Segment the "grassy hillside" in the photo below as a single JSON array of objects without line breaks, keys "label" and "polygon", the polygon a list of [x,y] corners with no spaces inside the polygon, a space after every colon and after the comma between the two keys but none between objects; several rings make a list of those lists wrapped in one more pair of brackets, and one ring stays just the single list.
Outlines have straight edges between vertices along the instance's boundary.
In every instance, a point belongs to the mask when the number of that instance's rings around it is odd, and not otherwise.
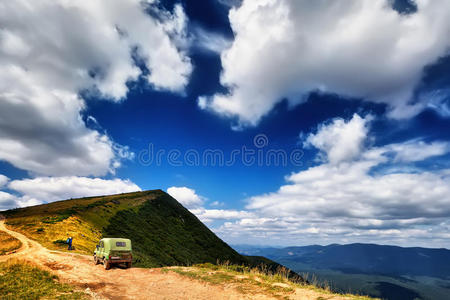
[{"label": "grassy hillside", "polygon": [[72,236],[76,253],[92,254],[96,244],[101,237],[126,237],[132,240],[134,254],[137,265],[151,267],[173,265],[186,265],[195,263],[210,262],[215,263],[217,259],[224,261],[228,260],[234,263],[243,263],[247,260],[221,240],[193,215],[173,198],[161,190],[148,191],[99,197],[93,197],[54,202],[49,204],[30,207],[3,212],[7,219],[6,224],[12,228],[39,242],[50,249],[65,250],[66,246],[64,242],[68,236]]},{"label": "grassy hillside", "polygon": [[63,242],[71,235],[74,239],[75,251],[84,254],[92,254],[94,248],[99,239],[103,236],[104,229],[109,225],[109,221],[117,212],[127,209],[138,209],[142,203],[155,199],[160,191],[149,191],[147,192],[132,193],[109,196],[84,198],[61,201],[25,208],[6,211],[1,213],[7,218],[6,224],[14,230],[19,232],[39,242],[49,249],[64,250],[66,247]]},{"label": "grassy hillside", "polygon": [[246,260],[234,250],[221,240],[192,214],[173,198],[164,192],[157,192],[158,196],[154,200],[143,203],[138,209],[128,209],[117,212],[109,221],[109,225],[104,228],[103,235],[107,237],[124,236],[132,239],[134,252],[137,258],[137,262],[145,266],[186,265],[201,262],[214,262],[218,260],[227,260],[237,263],[242,263]]},{"label": "grassy hillside", "polygon": [[[262,263],[269,265],[270,270],[274,270],[280,265],[272,261],[258,257],[247,257],[239,254],[219,238],[192,214],[168,194],[160,190],[130,193],[109,196],[82,198],[55,202],[43,205],[11,210],[1,213],[7,217],[6,224],[13,229],[39,242],[49,249],[67,251],[65,243],[66,238],[72,235],[75,252],[91,255],[99,239],[103,237],[124,237],[132,240],[135,265],[145,267],[154,267],[176,265],[188,265],[207,262],[212,263],[228,261],[234,264],[258,265]],[[302,280],[293,272],[289,274],[297,280]]]}]

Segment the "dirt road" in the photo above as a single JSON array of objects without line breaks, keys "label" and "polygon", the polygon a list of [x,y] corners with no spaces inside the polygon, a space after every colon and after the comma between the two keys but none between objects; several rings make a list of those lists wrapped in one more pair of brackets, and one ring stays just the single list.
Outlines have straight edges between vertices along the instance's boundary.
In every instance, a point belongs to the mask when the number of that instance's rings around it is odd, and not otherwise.
[{"label": "dirt road", "polygon": [[[187,278],[172,272],[165,273],[158,269],[133,268],[129,269],[113,268],[107,271],[100,265],[94,265],[92,257],[84,255],[48,250],[36,242],[19,233],[6,228],[4,220],[0,220],[0,229],[19,239],[23,245],[17,252],[9,255],[0,256],[0,262],[12,258],[28,260],[56,274],[64,282],[80,287],[90,294],[95,299],[209,299],[274,299],[267,295],[245,295],[232,288],[205,283]],[[320,294],[313,291],[306,291],[302,292],[296,291],[293,298],[298,299],[319,299]],[[328,297],[324,299],[345,299],[338,297]]]}]

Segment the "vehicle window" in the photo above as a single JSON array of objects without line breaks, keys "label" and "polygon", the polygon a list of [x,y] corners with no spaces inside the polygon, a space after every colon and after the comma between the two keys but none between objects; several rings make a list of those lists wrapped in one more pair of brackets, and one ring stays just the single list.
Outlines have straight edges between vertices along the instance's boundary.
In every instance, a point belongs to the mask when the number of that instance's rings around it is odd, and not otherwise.
[{"label": "vehicle window", "polygon": [[104,248],[104,243],[102,242],[100,242],[100,248]]},{"label": "vehicle window", "polygon": [[119,247],[126,247],[126,243],[124,242],[116,242],[116,246]]}]

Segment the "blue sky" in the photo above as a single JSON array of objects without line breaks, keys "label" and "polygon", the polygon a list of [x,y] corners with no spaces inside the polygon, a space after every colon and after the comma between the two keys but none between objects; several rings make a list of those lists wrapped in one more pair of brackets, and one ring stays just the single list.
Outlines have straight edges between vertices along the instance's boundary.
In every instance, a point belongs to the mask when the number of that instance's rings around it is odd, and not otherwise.
[{"label": "blue sky", "polygon": [[[1,76],[0,93],[0,209],[39,204],[67,198],[152,189],[163,189],[173,195],[227,242],[272,245],[294,245],[364,242],[418,246],[448,247],[450,206],[450,74],[448,4],[443,1],[428,3],[424,1],[351,1],[327,6],[325,2],[312,6],[308,1],[209,1],[113,2],[110,6],[79,4],[71,6],[63,2],[34,1],[27,9],[11,2],[1,14],[0,47]],[[222,165],[203,158],[212,149],[226,160],[237,150],[235,162]],[[148,162],[149,147],[156,153],[164,150],[161,162]],[[286,157],[286,163],[276,163],[267,159],[270,152]],[[199,156],[200,162],[193,165],[185,158],[186,153]],[[242,158],[243,147],[250,153],[246,163]]]}]

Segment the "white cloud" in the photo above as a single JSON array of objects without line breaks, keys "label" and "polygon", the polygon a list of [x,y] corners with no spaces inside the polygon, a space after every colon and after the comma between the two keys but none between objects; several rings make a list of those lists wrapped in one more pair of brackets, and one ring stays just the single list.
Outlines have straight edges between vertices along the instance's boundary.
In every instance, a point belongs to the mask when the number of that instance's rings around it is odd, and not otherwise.
[{"label": "white cloud", "polygon": [[311,1],[279,0],[244,0],[241,6],[231,8],[229,18],[235,37],[232,46],[221,53],[222,68],[221,83],[230,89],[229,94],[217,94],[199,101],[200,106],[227,116],[237,116],[242,124],[254,125],[278,103],[285,97],[293,105],[303,102],[310,91],[318,91],[335,93],[348,97],[363,98],[370,101],[387,103],[391,109],[390,116],[397,118],[404,118],[415,114],[426,106],[427,98],[410,105],[414,89],[421,79],[423,68],[448,53],[450,45],[450,1],[416,0],[418,11],[411,14],[400,14],[392,9],[390,0]]},{"label": "white cloud", "polygon": [[196,27],[194,31],[194,36],[192,42],[192,46],[193,46],[202,50],[205,50],[220,54],[223,51],[231,46],[232,41],[226,38],[221,34],[209,31],[206,30],[200,27]]},{"label": "white cloud", "polygon": [[[192,69],[189,59],[182,50],[186,18],[181,6],[176,6],[174,14],[160,10],[148,3],[136,0],[130,1],[56,1],[41,0],[37,1],[8,1],[0,5],[0,126],[0,159],[5,160],[19,168],[43,175],[91,175],[98,176],[111,172],[120,165],[121,156],[116,153],[115,144],[107,135],[86,127],[81,115],[86,106],[79,93],[106,98],[115,101],[123,99],[128,92],[127,82],[143,76],[153,88],[182,92]],[[132,59],[135,53],[150,71],[149,75],[143,75]],[[148,8],[157,17],[153,17],[145,12]]]},{"label": "white cloud", "polygon": [[187,187],[171,187],[167,189],[167,193],[177,200],[178,201],[184,206],[190,209],[193,208],[199,207],[204,203],[203,198],[196,194],[195,190],[191,189]]},{"label": "white cloud", "polygon": [[206,109],[208,106],[208,101],[207,97],[201,96],[199,96],[197,102],[198,106],[202,109]]},{"label": "white cloud", "polygon": [[450,88],[442,88],[438,89],[435,89],[431,91],[425,92],[421,92],[419,96],[427,101],[427,106],[435,110],[437,113],[446,118],[450,117]]},{"label": "white cloud", "polygon": [[[252,213],[245,211],[232,210],[222,209],[208,209],[203,206],[205,198],[197,194],[196,191],[187,187],[169,187],[166,192],[187,208],[203,222],[208,223],[217,220],[229,220],[245,218],[251,217],[254,215]],[[211,203],[212,206],[216,206],[222,204],[216,201]]]},{"label": "white cloud", "polygon": [[135,184],[129,180],[115,179],[105,179],[70,176],[66,177],[39,177],[31,179],[14,180],[9,183],[8,188],[24,195],[18,199],[19,206],[26,206],[31,204],[36,204],[72,198],[107,195],[129,192],[140,191],[141,189]]},{"label": "white cloud", "polygon": [[210,205],[216,207],[224,206],[224,203],[223,202],[215,201],[210,204]]},{"label": "white cloud", "polygon": [[368,118],[362,119],[359,115],[355,114],[351,120],[347,123],[342,119],[337,119],[333,121],[333,123],[326,125],[321,125],[317,133],[308,135],[304,144],[306,146],[312,146],[322,151],[323,154],[327,157],[329,162],[333,164],[339,163],[339,162],[352,160],[358,157],[361,153],[368,129],[366,125]]},{"label": "white cloud", "polygon": [[[22,196],[24,197],[16,197],[14,208],[19,207],[25,207],[39,205],[45,203],[45,201],[43,201],[33,198],[31,198],[27,196]],[[12,208],[14,207],[10,207],[8,208]]]},{"label": "white cloud", "polygon": [[215,220],[230,220],[237,219],[248,218],[253,216],[253,214],[247,211],[230,210],[220,209],[206,209],[202,207],[202,208],[191,209],[190,211],[194,214],[203,222],[207,223],[211,222]]},{"label": "white cloud", "polygon": [[17,197],[9,193],[2,191],[0,191],[0,210],[6,210],[12,208],[17,207],[16,201],[17,199]]},{"label": "white cloud", "polygon": [[450,177],[445,175],[428,173],[412,174],[392,174],[377,176],[369,175],[369,169],[377,164],[373,162],[363,161],[356,163],[346,163],[336,166],[326,164],[293,174],[288,177],[289,184],[283,186],[275,193],[251,198],[248,209],[257,209],[270,215],[296,215],[301,214],[316,218],[337,217],[344,217],[360,219],[371,218],[378,218],[382,220],[405,219],[423,217],[439,217],[450,216],[450,193]]},{"label": "white cloud", "polygon": [[[363,147],[364,140],[368,139],[366,120],[356,115],[349,121],[337,119],[327,125],[318,126],[318,133],[308,135],[312,146],[317,145],[323,158],[322,164],[291,174],[286,178],[287,182],[275,192],[251,197],[245,209],[254,216],[243,218],[234,222],[227,222],[215,231],[224,236],[230,235],[230,240],[239,241],[265,238],[273,243],[290,244],[349,242],[378,242],[408,245],[416,244],[448,247],[448,234],[450,211],[450,169],[424,171],[418,168],[414,173],[392,172],[385,174],[371,174],[372,169],[383,164],[394,165],[398,162],[410,162],[421,161],[433,156],[447,154],[450,150],[449,144],[440,142],[427,143],[417,140],[377,147]],[[336,154],[335,145],[348,149],[349,155]],[[324,146],[323,142],[329,137],[334,144]],[[349,133],[359,138],[348,140]]]},{"label": "white cloud", "polygon": [[442,155],[450,151],[450,144],[446,142],[433,142],[428,144],[424,142],[419,140],[420,141],[411,141],[406,143],[400,144],[393,144],[385,147],[387,151],[393,151],[395,154],[394,162],[406,162],[421,161],[430,157]]},{"label": "white cloud", "polygon": [[338,164],[346,161],[348,162],[358,160],[363,154],[367,158],[382,158],[382,155],[393,155],[393,163],[422,161],[430,157],[443,155],[450,152],[450,143],[446,142],[438,141],[427,143],[419,139],[407,141],[402,143],[389,144],[381,147],[374,147],[367,151],[366,145],[368,138],[369,124],[373,117],[369,115],[362,119],[358,114],[354,114],[350,120],[346,121],[341,118],[336,118],[332,122],[319,125],[316,133],[311,133],[307,135],[303,144],[306,147],[313,147],[319,150],[319,160],[323,162],[327,162],[331,164]]},{"label": "white cloud", "polygon": [[[2,191],[0,191],[0,210],[4,210],[8,209],[12,207],[16,204],[17,197],[9,193]],[[0,189],[5,187],[7,183],[8,183],[10,179],[7,176],[0,174]]]},{"label": "white cloud", "polygon": [[0,188],[1,188],[6,185],[6,184],[9,180],[9,178],[7,176],[0,174]]}]

